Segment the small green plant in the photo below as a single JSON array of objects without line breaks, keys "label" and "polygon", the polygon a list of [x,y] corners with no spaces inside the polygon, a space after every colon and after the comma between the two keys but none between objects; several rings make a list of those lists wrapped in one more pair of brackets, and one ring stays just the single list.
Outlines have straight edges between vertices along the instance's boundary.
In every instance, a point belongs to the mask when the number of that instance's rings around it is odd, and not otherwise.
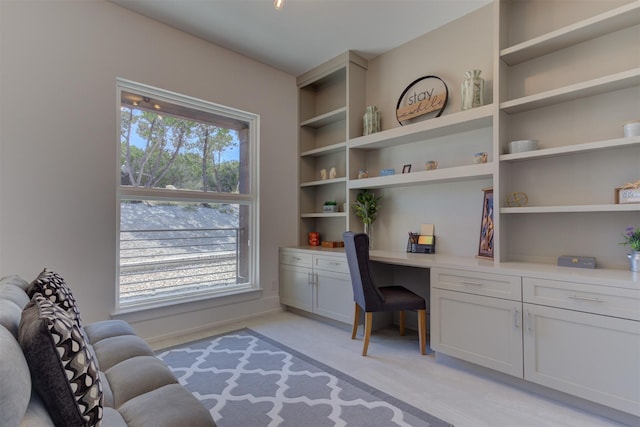
[{"label": "small green plant", "polygon": [[383,198],[380,196],[376,197],[374,193],[367,190],[363,190],[357,194],[355,203],[352,204],[352,209],[355,215],[359,217],[365,225],[371,225],[375,220],[377,216],[377,213],[381,206],[379,202]]},{"label": "small green plant", "polygon": [[623,236],[625,240],[619,244],[628,245],[634,251],[640,251],[640,228],[635,229],[631,226],[626,228]]},{"label": "small green plant", "polygon": [[335,201],[325,201],[324,204],[326,206],[333,206],[337,205],[337,202]]}]

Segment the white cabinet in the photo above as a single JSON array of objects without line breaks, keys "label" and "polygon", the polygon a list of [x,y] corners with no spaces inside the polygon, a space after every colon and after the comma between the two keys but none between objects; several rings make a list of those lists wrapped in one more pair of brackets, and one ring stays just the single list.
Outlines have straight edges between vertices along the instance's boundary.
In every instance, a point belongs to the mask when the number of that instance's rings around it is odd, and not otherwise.
[{"label": "white cabinet", "polygon": [[640,415],[640,289],[616,287],[535,277],[526,277],[442,268],[437,267],[431,270],[431,346],[435,351],[514,376],[631,414]]},{"label": "white cabinet", "polygon": [[520,276],[512,276],[480,273],[468,271],[433,268],[431,272],[431,347],[436,351],[505,373],[521,377],[523,373],[521,281]]},{"label": "white cabinet", "polygon": [[293,249],[282,249],[280,253],[280,300],[282,304],[320,315],[335,320],[346,323],[351,323],[354,309],[353,295],[348,267],[345,255],[340,253],[330,254],[315,254]]},{"label": "white cabinet", "polygon": [[525,278],[523,282],[524,308],[524,379],[630,413],[640,416],[640,290],[612,288],[552,280]]}]

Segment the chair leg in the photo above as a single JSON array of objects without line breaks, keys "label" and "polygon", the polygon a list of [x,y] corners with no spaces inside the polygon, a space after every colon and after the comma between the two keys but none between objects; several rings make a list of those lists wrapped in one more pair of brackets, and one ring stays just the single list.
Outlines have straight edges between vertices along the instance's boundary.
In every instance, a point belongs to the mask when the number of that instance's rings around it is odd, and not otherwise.
[{"label": "chair leg", "polygon": [[399,313],[399,332],[401,336],[404,336],[405,334],[405,311],[402,311],[402,309]]},{"label": "chair leg", "polygon": [[427,329],[426,318],[426,310],[418,310],[418,325],[419,341],[421,354],[424,355],[426,354],[426,333]]},{"label": "chair leg", "polygon": [[365,312],[365,316],[364,339],[362,355],[362,356],[366,356],[367,354],[372,325],[372,312]]},{"label": "chair leg", "polygon": [[360,308],[358,304],[356,303],[355,302],[354,317],[352,330],[352,334],[351,338],[354,339],[356,338],[359,321],[360,312]]}]

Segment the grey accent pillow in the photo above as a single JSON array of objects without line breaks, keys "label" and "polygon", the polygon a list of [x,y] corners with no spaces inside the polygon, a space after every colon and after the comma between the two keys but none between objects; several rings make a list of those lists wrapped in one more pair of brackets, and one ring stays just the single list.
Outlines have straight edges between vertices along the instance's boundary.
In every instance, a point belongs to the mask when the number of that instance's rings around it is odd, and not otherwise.
[{"label": "grey accent pillow", "polygon": [[27,290],[28,297],[33,298],[34,293],[39,293],[66,311],[71,314],[71,316],[77,323],[80,328],[82,326],[79,309],[75,299],[70,289],[63,278],[58,274],[45,268],[30,285]]},{"label": "grey accent pillow", "polygon": [[103,392],[99,372],[78,325],[67,312],[39,294],[35,294],[23,311],[19,329],[19,340],[31,372],[33,386],[44,402],[56,426],[82,427],[98,425],[102,419],[103,403]]}]

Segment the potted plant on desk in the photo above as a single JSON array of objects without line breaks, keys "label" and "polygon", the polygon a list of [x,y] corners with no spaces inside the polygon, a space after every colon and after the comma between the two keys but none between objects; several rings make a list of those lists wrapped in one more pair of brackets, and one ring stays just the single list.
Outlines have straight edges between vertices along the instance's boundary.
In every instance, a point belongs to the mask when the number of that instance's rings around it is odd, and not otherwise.
[{"label": "potted plant on desk", "polygon": [[353,212],[363,221],[364,231],[369,237],[369,247],[373,248],[372,229],[372,225],[377,216],[377,213],[381,206],[379,203],[382,198],[381,196],[376,197],[374,193],[367,190],[363,190],[357,194],[355,203],[352,206]]},{"label": "potted plant on desk", "polygon": [[338,212],[338,208],[337,203],[336,201],[325,201],[323,207],[323,213],[333,213]]}]

